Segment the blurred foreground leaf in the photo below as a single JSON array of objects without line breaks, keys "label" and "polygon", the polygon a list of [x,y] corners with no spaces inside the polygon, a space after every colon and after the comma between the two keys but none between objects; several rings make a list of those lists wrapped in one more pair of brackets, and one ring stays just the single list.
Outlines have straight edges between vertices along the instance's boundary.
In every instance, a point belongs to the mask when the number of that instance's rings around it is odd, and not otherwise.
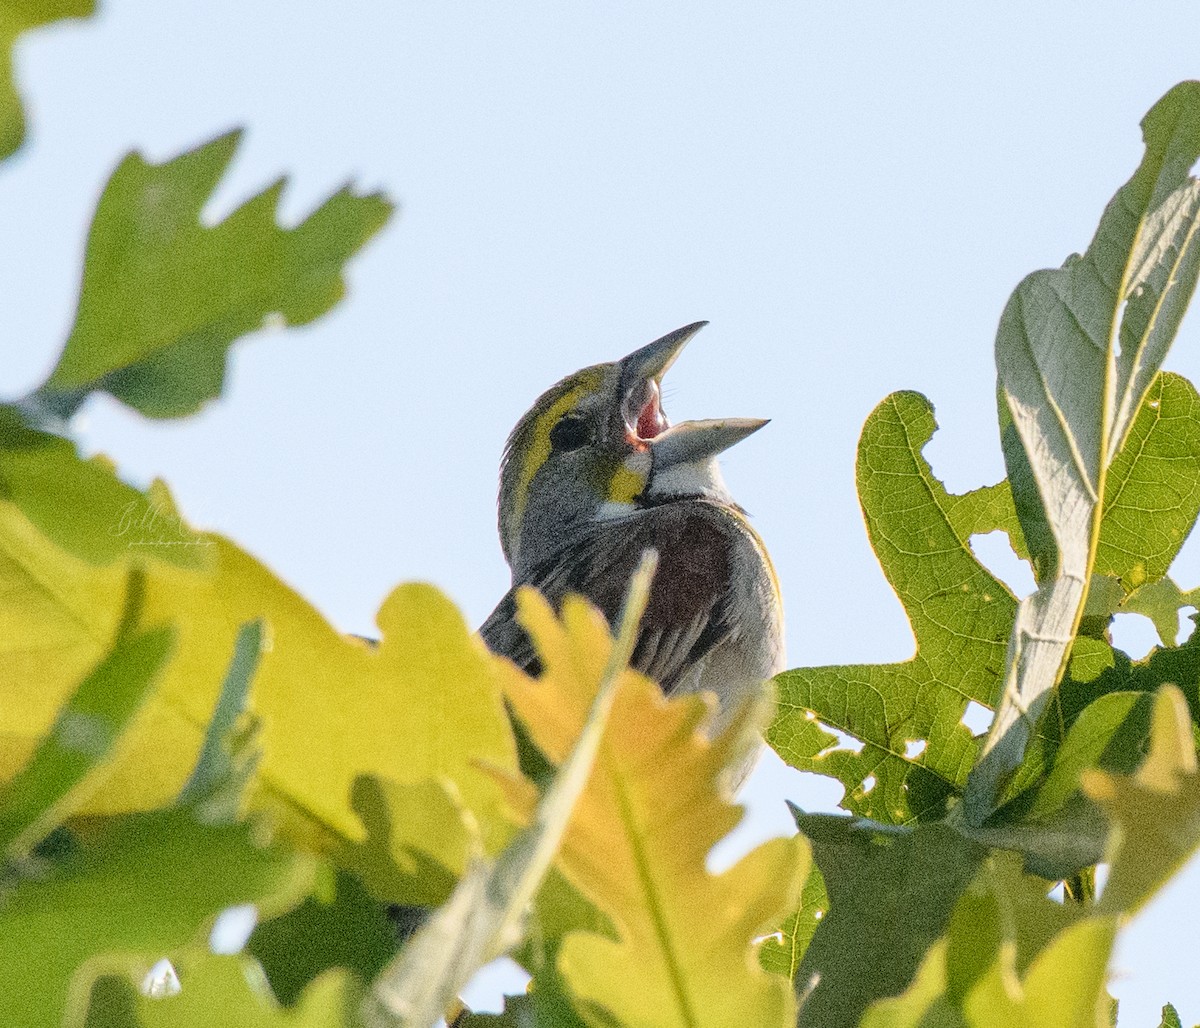
[{"label": "blurred foreground leaf", "polygon": [[173,632],[165,627],[139,634],[132,630],[140,610],[141,578],[132,574],[123,628],[107,656],[86,676],[57,716],[52,729],[39,743],[30,760],[0,792],[0,858],[21,858],[85,801],[86,795],[146,700],[172,647]]},{"label": "blurred foreground leaf", "polygon": [[294,909],[258,925],[247,944],[247,952],[260,961],[275,996],[288,1007],[295,1004],[318,976],[333,968],[346,968],[363,984],[372,981],[396,950],[395,934],[383,904],[369,895],[354,876],[338,872],[332,885],[332,896],[320,889]]},{"label": "blurred foreground leaf", "polygon": [[[248,622],[265,622],[267,644],[254,680],[249,713],[261,720],[260,800],[281,801],[286,830],[324,848],[364,840],[377,825],[364,826],[351,802],[352,785],[364,775],[403,786],[440,778],[451,782],[459,802],[476,819],[485,845],[494,853],[512,833],[501,789],[480,763],[516,773],[515,748],[500,694],[496,662],[472,636],[457,610],[430,586],[401,586],[385,602],[378,615],[383,641],[376,649],[340,635],[307,603],[247,554],[219,536],[209,535],[211,570],[194,572],[148,563],[143,623],[178,625],[176,646],[160,685],[86,810],[95,814],[147,809],[173,803],[196,764],[239,633]],[[9,702],[0,757],[0,782],[10,777],[25,760],[76,683],[101,657],[119,619],[125,569],[122,561],[101,568],[62,552],[7,503],[0,502],[0,574],[0,617],[12,627],[0,652],[0,673]]]},{"label": "blurred foreground leaf", "polygon": [[8,0],[0,9],[0,160],[7,158],[21,146],[25,136],[25,121],[13,71],[13,51],[19,36],[27,31],[61,19],[88,17],[94,12],[94,0]]},{"label": "blurred foreground leaf", "polygon": [[333,195],[293,229],[278,226],[277,208],[284,184],[282,178],[216,224],[201,215],[236,152],[241,133],[232,132],[164,163],[155,165],[134,152],[121,162],[104,190],[89,233],[81,294],[74,328],[41,397],[48,407],[68,415],[89,390],[104,390],[150,417],[175,417],[190,413],[221,393],[227,350],[238,337],[262,328],[268,316],[277,315],[285,325],[302,325],[327,312],[344,294],[342,267],[389,219],[393,206],[378,194],[357,197],[348,186]]},{"label": "blurred foreground leaf", "polygon": [[[528,909],[555,857],[577,805],[590,779],[617,693],[633,651],[658,557],[652,553],[645,556],[630,584],[614,645],[606,632],[591,641],[594,661],[572,670],[576,692],[591,694],[584,718],[557,773],[537,804],[531,822],[493,863],[480,859],[473,861],[448,901],[419,929],[392,964],[376,980],[364,1015],[368,1025],[422,1028],[450,1009],[457,995],[479,968],[517,944]],[[536,640],[560,628],[543,599],[538,612],[544,624],[527,615],[523,624]],[[519,598],[526,606],[537,594],[527,592]],[[528,681],[524,674],[512,668],[517,681]]]},{"label": "blurred foreground leaf", "polygon": [[958,901],[943,940],[929,950],[911,986],[902,995],[876,1003],[863,1021],[864,1028],[903,1028],[939,1024],[986,1028],[1028,1025],[1040,1028],[1093,1028],[1110,1020],[1112,1003],[1104,988],[1106,970],[1117,928],[1143,905],[1200,844],[1200,776],[1196,769],[1195,745],[1187,706],[1177,688],[1167,684],[1155,696],[1150,752],[1135,775],[1115,775],[1094,769],[1083,773],[1084,791],[1109,812],[1114,826],[1109,846],[1110,874],[1098,904],[1056,903],[1046,896],[1052,883],[1022,873],[1016,858],[992,855]]},{"label": "blurred foreground leaf", "polygon": [[[751,1024],[765,1026],[791,1024],[795,1013],[788,983],[760,968],[753,939],[792,910],[810,863],[803,839],[775,839],[757,848],[729,870],[715,876],[705,868],[709,851],[740,821],[740,812],[722,793],[726,768],[739,762],[762,710],[747,708],[721,736],[710,742],[699,730],[710,714],[709,704],[694,694],[666,700],[655,683],[630,671],[623,676],[593,774],[576,807],[558,861],[563,873],[613,921],[616,939],[577,930],[562,940],[557,968],[575,1006],[589,1023],[658,1026]],[[520,598],[521,621],[535,643],[545,672],[536,683],[512,670],[505,693],[538,748],[555,764],[562,761],[581,728],[609,649],[606,621],[578,599],[563,603],[561,625],[541,598],[529,592]]]},{"label": "blurred foreground leaf", "polygon": [[361,989],[345,972],[330,972],[317,979],[298,999],[294,1009],[284,1010],[272,996],[259,968],[245,957],[203,955],[180,969],[181,990],[177,995],[152,998],[141,995],[127,979],[101,978],[94,991],[86,1028],[334,1028],[351,1028]]},{"label": "blurred foreground leaf", "polygon": [[[17,406],[0,404],[0,499],[15,506],[54,543],[72,555],[96,564],[108,564],[122,558],[157,561],[198,569],[206,567],[211,544],[184,523],[161,487],[142,492],[121,481],[104,457],[81,458],[74,443],[58,435],[32,428],[26,423],[28,411]],[[7,563],[21,563],[22,555],[0,534],[0,574]]]},{"label": "blurred foreground leaf", "polygon": [[0,966],[5,968],[6,986],[0,990],[0,1024],[33,1028],[81,1023],[93,981],[101,974],[122,974],[139,983],[155,961],[191,946],[203,946],[216,915],[227,906],[254,902],[266,917],[297,903],[312,885],[312,860],[276,848],[257,845],[248,826],[211,827],[200,825],[182,810],[124,817],[99,826],[74,852],[49,864],[43,878],[23,880],[6,895],[0,909]]},{"label": "blurred foreground leaf", "polygon": [[796,813],[797,824],[812,843],[813,853],[829,895],[829,910],[818,926],[796,974],[796,989],[803,998],[801,1025],[832,1026],[855,1024],[871,1002],[906,989],[929,947],[944,933],[959,895],[972,880],[987,851],[943,825],[922,826],[913,831],[882,832],[841,816]]},{"label": "blurred foreground leaf", "polygon": [[1110,874],[1098,907],[1101,911],[1126,914],[1137,911],[1200,844],[1200,775],[1197,771],[1196,748],[1188,706],[1178,688],[1167,684],[1155,696],[1150,754],[1134,776],[1115,776],[1099,770],[1085,771],[1082,782],[1085,793],[1106,810],[1116,827],[1111,839]]}]

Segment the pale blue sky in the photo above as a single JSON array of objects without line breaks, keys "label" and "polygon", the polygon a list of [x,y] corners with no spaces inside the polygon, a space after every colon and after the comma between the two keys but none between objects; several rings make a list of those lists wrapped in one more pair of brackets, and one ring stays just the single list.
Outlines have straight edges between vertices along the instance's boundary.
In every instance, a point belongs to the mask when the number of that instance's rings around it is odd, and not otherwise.
[{"label": "pale blue sky", "polygon": [[[293,583],[343,629],[370,632],[377,603],[400,580],[429,579],[444,588],[478,624],[508,585],[493,522],[499,452],[509,428],[541,389],[577,367],[612,358],[693,319],[711,320],[667,379],[671,417],[770,416],[772,426],[729,453],[725,475],[774,553],[787,598],[790,664],[891,661],[911,654],[911,635],[867,544],[853,489],[853,456],[862,419],[892,389],[919,388],[935,402],[942,429],[927,453],[952,490],[990,483],[1003,474],[995,432],[992,338],[1003,302],[1021,276],[1086,246],[1103,205],[1140,159],[1139,117],[1174,82],[1200,74],[1195,3],[728,3],[718,4],[254,3],[226,0],[191,5],[112,0],[96,23],[44,33],[20,48],[19,67],[33,122],[28,150],[1,170],[0,322],[8,336],[0,393],[18,395],[42,379],[70,322],[86,224],[100,186],[122,152],[135,146],[159,160],[239,123],[250,128],[241,155],[213,208],[219,214],[281,172],[292,173],[284,213],[295,219],[349,176],[398,200],[402,213],[351,270],[349,301],[311,329],[253,340],[237,348],[225,398],[193,420],[151,425],[103,401],[86,409],[85,442],[112,455],[134,481],[164,475],[191,520],[231,535]],[[1162,1001],[1174,1000],[1187,1023],[1200,1020],[1197,909],[1200,873],[1195,867],[1129,931],[1117,961],[1123,1026],[1153,1025]],[[756,835],[787,827],[782,794],[809,808],[829,808],[840,790],[766,762],[749,789]],[[1200,381],[1200,341],[1192,318],[1168,365]],[[1178,575],[1186,587],[1200,582],[1200,547],[1190,546]],[[1139,625],[1124,636],[1139,655],[1152,637]]]}]

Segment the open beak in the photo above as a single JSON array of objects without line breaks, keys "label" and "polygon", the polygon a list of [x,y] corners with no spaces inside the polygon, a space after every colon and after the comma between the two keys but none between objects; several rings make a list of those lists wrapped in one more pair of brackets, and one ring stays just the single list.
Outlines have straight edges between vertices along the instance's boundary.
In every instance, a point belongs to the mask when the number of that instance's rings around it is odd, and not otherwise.
[{"label": "open beak", "polygon": [[671,426],[661,406],[661,380],[688,342],[707,322],[701,321],[680,328],[635,351],[620,361],[621,375],[621,392],[624,397],[621,407],[622,430],[626,438],[638,449],[645,449],[648,442]]},{"label": "open beak", "polygon": [[680,328],[635,351],[621,361],[622,389],[625,395],[622,412],[626,437],[638,448],[652,450],[655,468],[662,469],[699,460],[708,460],[767,424],[767,420],[734,418],[683,422],[672,427],[661,407],[661,380],[691,338],[709,322],[699,321]]},{"label": "open beak", "polygon": [[708,321],[698,321],[676,330],[633,352],[621,361],[623,377],[627,376],[630,383],[637,379],[659,381],[675,361],[689,340],[698,332],[707,325]]},{"label": "open beak", "polygon": [[689,421],[667,428],[654,439],[650,445],[656,472],[680,465],[710,459],[767,425],[770,419],[729,418],[721,419]]}]

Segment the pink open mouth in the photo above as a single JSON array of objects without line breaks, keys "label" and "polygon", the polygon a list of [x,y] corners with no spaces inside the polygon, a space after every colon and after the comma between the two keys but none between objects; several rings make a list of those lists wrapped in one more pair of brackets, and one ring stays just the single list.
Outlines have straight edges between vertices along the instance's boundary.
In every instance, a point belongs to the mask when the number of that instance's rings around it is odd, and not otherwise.
[{"label": "pink open mouth", "polygon": [[645,442],[658,436],[669,427],[669,422],[661,408],[661,395],[658,383],[652,380],[647,383],[647,394],[634,426],[635,435]]}]

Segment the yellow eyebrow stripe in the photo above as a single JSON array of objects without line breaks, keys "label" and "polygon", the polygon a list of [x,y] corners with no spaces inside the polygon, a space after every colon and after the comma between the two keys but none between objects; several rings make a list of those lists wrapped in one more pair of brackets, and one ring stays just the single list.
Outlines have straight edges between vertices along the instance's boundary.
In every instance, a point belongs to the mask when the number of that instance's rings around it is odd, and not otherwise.
[{"label": "yellow eyebrow stripe", "polygon": [[531,483],[537,472],[549,457],[551,452],[550,431],[561,417],[576,406],[581,398],[593,390],[598,376],[586,376],[557,398],[548,409],[536,417],[529,430],[530,441],[514,492],[513,509],[515,523],[520,524],[526,507]]}]

